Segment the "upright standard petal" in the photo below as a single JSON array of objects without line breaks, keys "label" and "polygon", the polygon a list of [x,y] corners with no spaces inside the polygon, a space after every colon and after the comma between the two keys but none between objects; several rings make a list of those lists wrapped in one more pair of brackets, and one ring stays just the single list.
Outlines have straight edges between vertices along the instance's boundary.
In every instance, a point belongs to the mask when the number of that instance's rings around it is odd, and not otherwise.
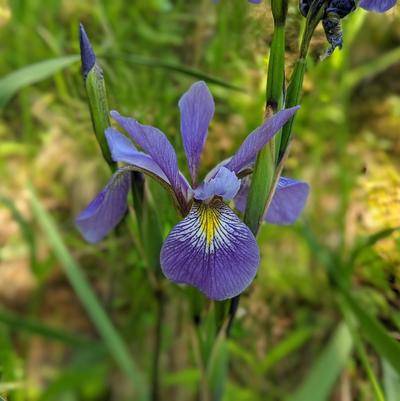
[{"label": "upright standard petal", "polygon": [[112,110],[111,115],[128,133],[137,144],[142,147],[144,151],[150,155],[153,160],[157,163],[166,176],[177,196],[179,202],[184,204],[186,201],[186,196],[188,189],[187,183],[184,181],[179,173],[176,154],[171,144],[165,135],[159,130],[153,127],[140,124],[134,119],[121,116],[118,112]]},{"label": "upright standard petal", "polygon": [[138,167],[138,170],[156,177],[156,178],[160,179],[169,185],[170,183],[167,177],[156,162],[147,154],[138,151],[129,139],[114,128],[108,128],[105,133],[111,154],[114,161],[126,163],[134,167]]},{"label": "upright standard petal", "polygon": [[220,200],[215,199],[209,204],[198,202],[194,203],[190,212],[171,232],[165,241],[161,251],[161,266],[166,277],[175,282],[189,284],[197,288],[211,299],[222,300],[234,297],[244,291],[255,277],[259,264],[259,251],[255,238],[249,229],[236,215],[233,211]]},{"label": "upright standard petal", "polygon": [[193,191],[194,198],[198,200],[205,200],[213,197],[214,196],[219,196],[226,200],[232,200],[238,192],[240,188],[240,179],[236,178],[236,174],[224,167],[221,167],[218,171],[216,175],[208,181],[203,182],[202,184]]},{"label": "upright standard petal", "polygon": [[396,5],[396,0],[362,0],[358,3],[360,7],[366,9],[364,10],[379,12],[385,12],[392,8]]},{"label": "upright standard petal", "polygon": [[76,225],[83,236],[88,242],[95,243],[103,239],[121,220],[127,210],[127,197],[131,184],[130,174],[122,170],[118,170],[112,177],[106,186],[80,214],[76,220]]},{"label": "upright standard petal", "polygon": [[182,96],[179,102],[179,106],[181,114],[181,131],[184,148],[192,181],[194,184],[196,181],[200,158],[207,135],[210,122],[214,114],[215,107],[213,98],[205,82],[201,81],[192,85],[190,89]]},{"label": "upright standard petal", "polygon": [[[268,223],[280,225],[289,225],[296,222],[304,209],[309,193],[309,185],[305,182],[284,177],[280,177],[278,184],[265,218]],[[235,199],[235,206],[239,211],[244,212],[246,207],[247,198],[250,185],[250,180],[248,176],[242,180],[241,188]]]},{"label": "upright standard petal", "polygon": [[291,108],[280,111],[265,121],[263,125],[259,127],[246,137],[246,138],[236,153],[225,167],[236,173],[251,163],[258,153],[295,113],[299,109],[299,105]]}]

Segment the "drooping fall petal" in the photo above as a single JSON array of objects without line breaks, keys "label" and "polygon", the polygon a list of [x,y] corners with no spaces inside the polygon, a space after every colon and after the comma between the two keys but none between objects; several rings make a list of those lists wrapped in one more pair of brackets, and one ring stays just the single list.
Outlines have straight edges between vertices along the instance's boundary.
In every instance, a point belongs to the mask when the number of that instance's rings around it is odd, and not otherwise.
[{"label": "drooping fall petal", "polygon": [[[280,177],[276,190],[266,214],[265,219],[268,223],[280,225],[289,225],[295,223],[300,216],[305,206],[309,192],[309,185],[305,182],[284,177]],[[235,206],[239,211],[244,212],[246,207],[247,198],[250,185],[250,178],[246,177],[245,179],[242,179],[242,185],[240,190],[235,199]]]},{"label": "drooping fall petal", "polygon": [[95,243],[104,238],[121,220],[127,210],[127,196],[131,185],[130,172],[122,170],[118,170],[112,177],[104,188],[79,215],[76,220],[76,225],[83,236],[88,242]]},{"label": "drooping fall petal", "polygon": [[222,300],[234,297],[244,291],[254,279],[259,265],[259,251],[255,238],[249,229],[236,215],[231,209],[220,200],[214,199],[211,203],[195,202],[186,218],[173,228],[163,245],[160,258],[162,270],[168,279],[177,283],[189,284],[197,288],[211,299]]}]

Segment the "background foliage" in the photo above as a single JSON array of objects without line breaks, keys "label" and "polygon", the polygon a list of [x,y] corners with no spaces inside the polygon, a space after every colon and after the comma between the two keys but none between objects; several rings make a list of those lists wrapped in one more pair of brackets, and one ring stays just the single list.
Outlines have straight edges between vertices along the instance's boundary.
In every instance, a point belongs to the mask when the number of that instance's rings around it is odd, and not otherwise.
[{"label": "background foliage", "polygon": [[[229,154],[262,119],[265,82],[272,23],[269,11],[240,0],[222,1],[216,6],[210,1],[135,0],[134,4],[122,1],[35,0],[1,0],[0,5],[0,305],[0,394],[11,400],[129,400],[137,393],[149,380],[156,326],[156,305],[135,221],[127,222],[96,247],[82,241],[72,220],[107,180],[109,173],[102,160],[92,130],[80,73],[78,23],[84,22],[106,76],[110,107],[162,128],[179,151],[180,165],[185,166],[179,131],[178,99],[195,79],[206,78],[216,99],[216,110],[202,162],[203,173]],[[257,279],[245,294],[227,347],[230,352],[230,370],[224,400],[398,400],[399,382],[396,342],[400,337],[400,238],[396,230],[400,225],[400,176],[399,169],[400,79],[400,19],[398,7],[385,15],[367,14],[360,10],[345,21],[345,48],[322,63],[318,60],[327,45],[319,29],[312,43],[302,107],[295,124],[295,137],[285,173],[311,182],[311,195],[302,221],[291,227],[263,226],[259,239],[263,262]],[[167,283],[161,355],[162,400],[195,400],[201,376],[191,312],[186,301],[188,290]],[[302,21],[293,0],[289,8],[287,51],[289,71],[297,50]],[[168,198],[160,189],[150,188],[165,235],[177,220]],[[91,288],[117,330],[108,327]],[[211,324],[205,313],[203,327]]]}]

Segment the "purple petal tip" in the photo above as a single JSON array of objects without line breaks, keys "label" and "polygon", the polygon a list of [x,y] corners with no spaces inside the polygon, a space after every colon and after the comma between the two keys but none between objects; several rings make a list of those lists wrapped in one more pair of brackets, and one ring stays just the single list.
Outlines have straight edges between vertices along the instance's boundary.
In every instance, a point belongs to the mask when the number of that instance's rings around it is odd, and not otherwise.
[{"label": "purple petal tip", "polygon": [[86,79],[88,74],[94,66],[96,62],[96,57],[88,37],[84,28],[83,24],[80,24],[79,28],[80,32],[80,46],[81,56],[82,70],[83,78]]}]

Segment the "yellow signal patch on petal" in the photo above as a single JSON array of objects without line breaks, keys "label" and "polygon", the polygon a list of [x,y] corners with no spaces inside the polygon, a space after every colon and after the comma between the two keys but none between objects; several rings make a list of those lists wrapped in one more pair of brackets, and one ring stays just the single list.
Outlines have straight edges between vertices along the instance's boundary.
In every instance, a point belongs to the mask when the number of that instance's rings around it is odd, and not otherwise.
[{"label": "yellow signal patch on petal", "polygon": [[194,201],[188,215],[171,230],[162,247],[160,258],[162,271],[169,279],[177,283],[189,284],[199,289],[211,299],[220,300],[231,298],[243,291],[250,283],[256,274],[259,263],[259,252],[256,240],[249,229],[229,207],[218,197],[209,202],[202,202]]},{"label": "yellow signal patch on petal", "polygon": [[207,245],[210,246],[221,223],[220,218],[220,211],[212,205],[203,203],[199,206],[200,220],[200,224],[201,230],[206,239]]}]

